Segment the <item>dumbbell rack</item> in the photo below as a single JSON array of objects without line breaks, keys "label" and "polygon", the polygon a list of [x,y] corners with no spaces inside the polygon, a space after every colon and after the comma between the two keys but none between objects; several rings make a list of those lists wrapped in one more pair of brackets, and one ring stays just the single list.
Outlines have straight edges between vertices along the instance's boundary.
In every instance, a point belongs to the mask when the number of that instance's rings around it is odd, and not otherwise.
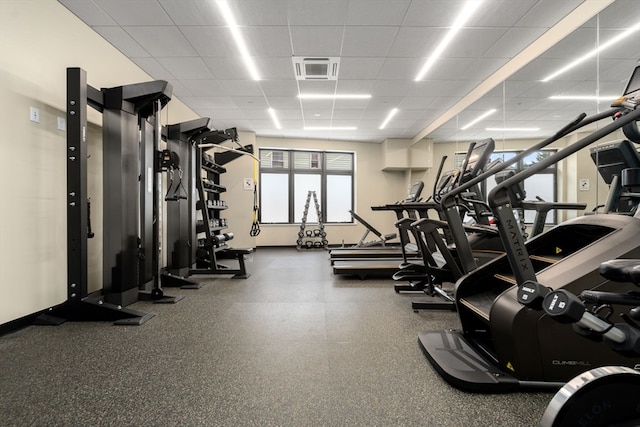
[{"label": "dumbbell rack", "polygon": [[[198,198],[196,205],[196,209],[199,213],[200,218],[196,219],[196,234],[197,238],[196,261],[196,268],[191,270],[189,274],[234,274],[233,278],[248,278],[244,261],[244,255],[253,252],[249,249],[232,249],[226,243],[234,237],[233,233],[224,231],[227,227],[227,219],[220,216],[221,212],[228,208],[226,202],[220,199],[220,194],[226,191],[226,187],[220,185],[220,175],[226,172],[226,168],[219,164],[214,157],[206,153],[204,149],[198,148],[196,152],[196,186]],[[232,268],[219,262],[220,259],[234,259],[239,263],[239,268]]]},{"label": "dumbbell rack", "polygon": [[[306,199],[305,206],[296,244],[296,248],[299,250],[301,249],[322,248],[326,250],[328,247],[328,242],[322,221],[321,212],[316,193],[315,191],[309,191]],[[312,196],[314,203],[318,220],[317,227],[306,231],[307,218]]]}]

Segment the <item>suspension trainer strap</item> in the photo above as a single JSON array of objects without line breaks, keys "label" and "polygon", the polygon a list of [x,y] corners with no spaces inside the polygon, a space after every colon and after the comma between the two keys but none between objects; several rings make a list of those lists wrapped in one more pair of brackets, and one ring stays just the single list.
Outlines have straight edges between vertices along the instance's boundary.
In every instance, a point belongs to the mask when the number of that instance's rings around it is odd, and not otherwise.
[{"label": "suspension trainer strap", "polygon": [[259,217],[259,210],[257,189],[258,179],[258,164],[257,160],[254,164],[254,172],[253,187],[254,195],[253,216],[253,220],[250,232],[250,236],[255,237],[260,234]]}]

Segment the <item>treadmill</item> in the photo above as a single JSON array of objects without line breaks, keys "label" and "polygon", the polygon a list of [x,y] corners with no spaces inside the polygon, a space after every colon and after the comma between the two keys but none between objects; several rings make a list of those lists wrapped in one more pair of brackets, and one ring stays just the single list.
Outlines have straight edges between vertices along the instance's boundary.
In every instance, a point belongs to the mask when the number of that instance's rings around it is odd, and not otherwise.
[{"label": "treadmill", "polygon": [[[413,263],[420,262],[421,256],[415,243],[411,241],[407,230],[399,229],[400,247],[368,248],[357,248],[353,249],[347,248],[334,249],[330,251],[330,256],[334,274],[357,276],[363,279],[370,277],[390,277],[403,266]],[[393,211],[399,221],[406,216],[416,220],[419,214],[414,207],[407,207],[419,200],[424,186],[423,181],[417,181],[412,185],[408,194],[404,201],[394,203],[381,206],[374,206],[370,209],[377,211]]]},{"label": "treadmill", "polygon": [[[334,248],[329,251],[332,264],[338,260],[358,259],[362,260],[374,258],[382,258],[395,259],[403,257],[403,246],[407,256],[412,257],[418,256],[416,246],[412,244],[406,231],[399,230],[400,245],[392,246],[376,246],[360,247]],[[405,204],[412,203],[419,200],[424,186],[423,181],[418,181],[413,183],[408,194],[403,201],[381,206],[371,206],[372,211],[391,211],[395,212],[398,219],[402,218],[406,215],[415,217],[414,211],[403,208]],[[357,219],[364,225],[366,223],[358,217]]]},{"label": "treadmill", "polygon": [[[396,224],[401,235],[408,241],[409,232],[419,246],[420,258],[410,260],[405,257],[402,264],[395,260],[354,260],[334,262],[334,274],[356,275],[364,278],[370,275],[392,277],[397,280],[409,280],[413,277],[422,277],[429,276],[425,268],[426,262],[432,258],[423,252],[435,252],[436,245],[424,245],[420,236],[412,229],[412,225],[420,220],[429,222],[436,221],[429,218],[429,211],[435,210],[442,224],[447,218],[447,214],[441,207],[439,200],[439,194],[444,191],[449,193],[458,186],[476,177],[488,167],[495,144],[491,138],[485,140],[471,143],[461,169],[455,173],[446,174],[440,179],[430,200],[423,202],[414,202],[406,201],[401,204],[387,205],[384,209],[395,210],[399,219]],[[480,225],[489,226],[488,217],[484,214],[487,210],[483,201],[479,186],[470,187],[469,197],[465,201],[468,207],[457,206],[455,215],[460,223],[465,210],[475,212],[476,220]],[[452,238],[444,227],[445,237],[449,243],[453,243]],[[444,162],[444,158],[437,173],[440,174]],[[399,215],[402,210],[406,215]],[[452,262],[450,268],[454,268]],[[404,277],[399,278],[398,274]]]}]

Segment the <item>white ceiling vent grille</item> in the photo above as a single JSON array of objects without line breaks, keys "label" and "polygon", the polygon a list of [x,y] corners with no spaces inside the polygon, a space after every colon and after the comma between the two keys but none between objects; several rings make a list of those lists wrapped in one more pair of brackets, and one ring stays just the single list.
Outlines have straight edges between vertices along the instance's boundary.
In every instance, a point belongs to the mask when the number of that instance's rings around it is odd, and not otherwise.
[{"label": "white ceiling vent grille", "polygon": [[293,57],[294,72],[297,80],[337,80],[340,58],[336,57],[325,58],[311,57]]}]

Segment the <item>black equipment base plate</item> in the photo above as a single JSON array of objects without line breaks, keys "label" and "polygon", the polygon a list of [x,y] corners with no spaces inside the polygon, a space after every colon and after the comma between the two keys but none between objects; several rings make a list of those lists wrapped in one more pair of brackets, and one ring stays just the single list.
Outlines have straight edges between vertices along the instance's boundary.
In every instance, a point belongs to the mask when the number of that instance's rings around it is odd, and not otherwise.
[{"label": "black equipment base plate", "polygon": [[467,342],[460,331],[451,330],[447,331],[432,331],[419,333],[419,342],[428,359],[441,376],[452,385],[465,391],[478,392],[511,392],[517,390],[519,386],[518,380],[506,372],[496,367]]}]

